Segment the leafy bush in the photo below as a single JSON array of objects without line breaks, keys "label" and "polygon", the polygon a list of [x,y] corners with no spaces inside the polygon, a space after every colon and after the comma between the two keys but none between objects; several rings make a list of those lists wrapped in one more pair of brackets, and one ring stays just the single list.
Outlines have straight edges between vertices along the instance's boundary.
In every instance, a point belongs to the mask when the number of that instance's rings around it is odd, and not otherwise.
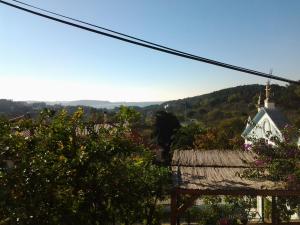
[{"label": "leafy bush", "polygon": [[[119,121],[114,125],[95,126],[94,122],[83,119],[83,111],[79,110],[72,115],[68,115],[66,111],[62,111],[56,115],[47,110],[43,111],[37,120],[24,119],[13,123],[5,120],[0,121],[0,167],[0,223],[9,224],[67,224],[114,224],[122,223],[128,225],[137,222],[142,222],[146,224],[157,224],[158,219],[157,206],[158,200],[163,199],[168,192],[169,184],[169,170],[152,164],[153,156],[144,145],[137,141],[130,128],[131,116],[137,114],[127,109],[122,109],[118,117]],[[14,166],[4,166],[10,164]]]},{"label": "leafy bush", "polygon": [[247,196],[243,197],[225,196],[227,197],[215,196],[206,196],[202,199],[204,203],[200,206],[196,206],[192,208],[185,212],[183,216],[186,222],[188,217],[192,219],[190,220],[202,225],[209,225],[222,224],[223,221],[226,224],[231,224],[231,225],[240,223],[245,220],[251,219],[253,216],[250,210],[256,202],[255,203],[255,199]]}]

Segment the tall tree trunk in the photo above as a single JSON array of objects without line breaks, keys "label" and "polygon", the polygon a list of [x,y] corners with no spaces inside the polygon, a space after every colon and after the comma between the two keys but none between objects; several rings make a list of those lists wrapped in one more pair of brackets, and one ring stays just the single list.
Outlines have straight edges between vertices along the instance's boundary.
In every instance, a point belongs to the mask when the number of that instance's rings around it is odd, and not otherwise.
[{"label": "tall tree trunk", "polygon": [[[153,223],[153,217],[155,210],[157,202],[157,196],[156,196],[154,201],[154,205],[153,203],[152,206],[148,206],[150,207],[148,216],[147,217],[147,225],[152,225]],[[150,205],[152,204],[148,204]]]}]

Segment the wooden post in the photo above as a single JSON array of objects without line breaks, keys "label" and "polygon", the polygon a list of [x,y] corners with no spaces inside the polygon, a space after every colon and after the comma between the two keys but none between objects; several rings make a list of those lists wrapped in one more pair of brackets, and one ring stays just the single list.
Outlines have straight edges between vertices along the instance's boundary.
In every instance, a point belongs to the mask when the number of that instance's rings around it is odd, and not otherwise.
[{"label": "wooden post", "polygon": [[265,221],[265,214],[264,210],[265,206],[265,197],[264,196],[260,196],[262,197],[261,201],[262,200],[261,204],[262,202],[261,208],[262,206],[262,213],[261,217],[262,219],[262,223],[266,222]]},{"label": "wooden post", "polygon": [[177,223],[175,224],[180,225],[180,218],[179,207],[180,199],[180,195],[181,194],[177,193],[177,201],[176,205],[177,207],[176,214],[177,222],[176,220]]},{"label": "wooden post", "polygon": [[178,196],[176,190],[173,190],[171,194],[171,221],[170,225],[176,225],[177,221],[177,198]]},{"label": "wooden post", "polygon": [[272,196],[272,223],[273,225],[277,225],[279,224],[278,215],[276,200],[276,196]]},{"label": "wooden post", "polygon": [[188,211],[187,216],[187,224],[190,225],[191,225],[190,211]]},{"label": "wooden post", "polygon": [[177,214],[177,223],[175,224],[180,225],[180,218]]}]

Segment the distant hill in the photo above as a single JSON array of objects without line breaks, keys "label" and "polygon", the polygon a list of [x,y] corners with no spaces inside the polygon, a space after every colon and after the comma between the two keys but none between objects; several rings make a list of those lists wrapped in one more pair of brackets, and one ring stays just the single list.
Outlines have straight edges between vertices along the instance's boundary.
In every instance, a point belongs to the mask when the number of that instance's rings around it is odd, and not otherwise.
[{"label": "distant hill", "polygon": [[[15,102],[10,100],[0,99],[0,114],[5,115],[10,117],[25,114],[26,112],[35,113],[41,109],[47,107],[51,107],[55,109],[66,107],[68,111],[72,112],[76,110],[78,106],[83,106],[84,110],[88,113],[95,109],[99,111],[101,108],[112,109],[121,105],[133,106],[144,115],[144,118],[151,118],[157,110],[166,110],[175,114],[181,122],[197,121],[207,126],[214,126],[232,119],[238,119],[245,122],[250,114],[253,117],[257,112],[256,105],[259,93],[261,93],[264,100],[264,86],[254,84],[234,87],[220,90],[211,93],[193,97],[165,102],[114,102],[90,100],[84,100],[64,102],[65,101],[57,102]],[[287,86],[271,85],[273,98],[278,108],[284,113],[293,124],[297,124],[300,128],[300,86],[292,85]]]},{"label": "distant hill", "polygon": [[[253,84],[255,85],[247,85],[224,89],[207,94],[188,98],[165,102],[163,104],[146,107],[141,110],[147,114],[151,114],[158,110],[164,110],[164,109],[177,115],[181,122],[188,121],[197,121],[207,126],[212,126],[217,125],[227,120],[238,119],[246,121],[249,115],[253,116],[257,113],[256,105],[258,98],[260,92],[263,100],[265,92],[264,90],[265,86]],[[292,123],[300,125],[300,86],[292,85],[287,86],[271,85],[273,95],[272,97],[276,105],[288,118]]]}]

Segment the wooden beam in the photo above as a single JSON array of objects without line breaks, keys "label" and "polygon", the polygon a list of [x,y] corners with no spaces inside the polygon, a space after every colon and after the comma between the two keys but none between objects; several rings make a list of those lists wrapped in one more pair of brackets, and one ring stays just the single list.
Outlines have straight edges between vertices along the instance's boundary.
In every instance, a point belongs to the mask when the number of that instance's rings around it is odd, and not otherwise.
[{"label": "wooden beam", "polygon": [[258,190],[250,189],[230,190],[222,190],[224,189],[216,190],[207,190],[193,189],[189,189],[177,188],[177,192],[181,194],[188,194],[192,195],[196,194],[201,195],[228,195],[243,196],[247,195],[254,196],[300,196],[300,190]]}]

